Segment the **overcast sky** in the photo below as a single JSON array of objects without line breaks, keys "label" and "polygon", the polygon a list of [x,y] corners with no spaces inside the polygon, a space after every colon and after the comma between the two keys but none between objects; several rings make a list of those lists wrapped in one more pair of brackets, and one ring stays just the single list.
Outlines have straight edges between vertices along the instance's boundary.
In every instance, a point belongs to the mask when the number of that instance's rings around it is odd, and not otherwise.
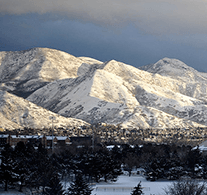
[{"label": "overcast sky", "polygon": [[88,56],[103,61],[107,61],[113,59],[138,67],[144,65],[154,63],[165,57],[175,58],[200,71],[207,71],[207,0],[108,0],[9,0],[0,0],[0,51],[6,51],[23,50],[35,47],[44,47],[53,48],[64,51],[76,56]]}]

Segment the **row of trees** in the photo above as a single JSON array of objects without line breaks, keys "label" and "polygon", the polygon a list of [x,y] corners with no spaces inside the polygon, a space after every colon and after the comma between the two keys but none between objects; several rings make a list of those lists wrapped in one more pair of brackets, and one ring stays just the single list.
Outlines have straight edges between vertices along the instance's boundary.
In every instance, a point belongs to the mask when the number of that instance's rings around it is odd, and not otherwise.
[{"label": "row of trees", "polygon": [[194,179],[199,178],[206,179],[207,177],[207,156],[201,153],[199,149],[193,149],[189,146],[178,147],[174,147],[167,145],[160,145],[155,147],[159,150],[157,152],[151,153],[151,157],[148,162],[147,160],[146,162],[144,166],[143,166],[146,172],[146,179],[153,181],[160,179],[177,180],[183,178],[192,178]]},{"label": "row of trees", "polygon": [[115,147],[111,150],[113,154],[116,159],[121,161],[124,166],[125,170],[129,171],[129,176],[133,167],[142,167],[145,171],[145,175],[147,180],[154,181],[160,179],[176,180],[185,177],[196,178],[200,178],[207,179],[207,155],[203,153],[202,154],[198,148],[193,148],[189,145],[185,145],[181,146],[173,144],[162,144],[150,143],[146,143],[142,145],[137,145],[132,147],[126,144],[120,147]]},{"label": "row of trees", "polygon": [[20,191],[25,187],[31,191],[40,191],[44,194],[49,190],[58,194],[57,190],[61,192],[62,188],[60,181],[62,181],[62,184],[73,181],[81,175],[86,183],[97,182],[102,178],[106,181],[116,181],[117,177],[122,173],[122,168],[128,171],[130,176],[133,167],[141,167],[145,169],[146,179],[153,181],[159,179],[167,179],[176,180],[186,176],[193,178],[202,178],[206,179],[207,171],[207,155],[202,155],[198,149],[193,149],[189,146],[182,146],[162,144],[154,144],[148,143],[141,145],[131,146],[127,144],[124,144],[120,146],[115,146],[110,150],[106,147],[99,144],[92,148],[89,146],[79,147],[71,145],[66,149],[52,154],[48,154],[47,150],[40,144],[36,150],[31,143],[25,145],[23,142],[19,142],[15,148],[5,145],[1,152],[0,180],[4,185],[4,189],[8,191],[8,185],[18,185]]},{"label": "row of trees", "polygon": [[82,175],[83,177],[88,183],[94,181],[99,182],[101,177],[106,181],[110,180],[115,182],[117,178],[121,173],[121,166],[120,162],[116,161],[112,153],[100,146],[97,151],[89,150],[82,148],[71,148],[71,150],[66,150],[63,152],[49,155],[46,149],[39,145],[38,149],[36,149],[29,143],[25,145],[23,142],[19,142],[15,148],[10,147],[10,145],[6,144],[1,152],[1,158],[0,179],[4,186],[4,190],[8,191],[8,185],[18,185],[21,192],[24,186],[32,191],[41,191],[44,195],[48,190],[57,194],[56,189],[61,191],[61,187],[60,180],[67,182],[75,179],[77,175]]},{"label": "row of trees", "polygon": [[207,163],[207,156],[201,153],[199,149],[194,149],[190,146],[182,145],[184,146],[180,146],[173,144],[169,145],[167,144],[163,144],[147,143],[140,146],[138,145],[131,147],[128,145],[123,145],[119,148],[115,146],[112,150],[113,155],[117,160],[119,159],[124,166],[126,170],[128,170],[130,176],[130,171],[135,167],[140,167],[145,170],[146,178],[150,180],[156,180],[161,178],[165,179],[169,179],[173,180],[181,178],[183,176],[188,176],[196,178],[201,177],[206,179]]}]

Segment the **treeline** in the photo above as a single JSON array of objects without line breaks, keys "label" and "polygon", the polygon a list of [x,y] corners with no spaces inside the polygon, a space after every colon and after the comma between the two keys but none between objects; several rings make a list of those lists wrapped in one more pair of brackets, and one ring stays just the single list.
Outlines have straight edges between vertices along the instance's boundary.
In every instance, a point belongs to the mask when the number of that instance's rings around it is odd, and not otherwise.
[{"label": "treeline", "polygon": [[1,155],[0,181],[3,185],[1,187],[8,191],[8,186],[15,186],[19,188],[19,191],[22,191],[23,187],[31,191],[41,192],[42,194],[50,192],[49,194],[59,194],[56,190],[62,191],[62,184],[70,182],[81,176],[87,183],[98,182],[102,179],[106,181],[116,181],[117,177],[124,171],[128,171],[129,177],[133,168],[143,168],[145,171],[145,178],[151,181],[159,179],[177,180],[183,177],[198,178],[206,179],[207,175],[207,155],[202,154],[199,150],[186,145],[180,146],[173,144],[165,144],[145,143],[142,145],[136,145],[132,146],[127,144],[116,145],[110,149],[103,145],[98,144],[93,147],[86,145],[71,145],[64,149],[58,151],[56,150],[54,154],[49,153],[41,144],[35,149],[31,143],[24,144],[23,142],[19,142],[15,148],[6,145],[2,148]]},{"label": "treeline", "polygon": [[181,146],[173,144],[166,144],[146,143],[141,146],[137,145],[131,148],[129,145],[122,145],[122,148],[115,147],[112,151],[117,158],[117,159],[121,159],[122,163],[127,171],[131,171],[133,167],[142,167],[145,171],[145,176],[147,180],[154,181],[160,179],[177,180],[182,178],[203,179],[207,179],[207,154],[203,153],[197,148],[193,148],[188,145],[183,145]]},{"label": "treeline", "polygon": [[158,179],[163,179],[174,180],[190,178],[193,179],[206,179],[207,177],[207,156],[206,154],[202,154],[198,148],[193,148],[190,146],[179,146],[167,145],[161,144],[163,145],[150,146],[152,152],[150,152],[151,157],[146,161],[144,166],[146,173],[146,179],[153,181],[157,180]]},{"label": "treeline", "polygon": [[116,181],[117,177],[121,174],[121,163],[115,159],[112,153],[102,146],[98,147],[94,150],[90,147],[80,147],[74,146],[68,147],[68,149],[58,153],[51,154],[40,144],[38,148],[35,149],[32,144],[29,143],[25,145],[23,142],[19,142],[15,148],[13,148],[8,144],[4,146],[1,152],[0,182],[2,183],[5,191],[7,191],[9,186],[14,186],[19,188],[19,191],[23,191],[23,187],[32,192],[34,191],[42,194],[60,194],[56,191],[62,191],[61,181],[66,183],[74,180],[81,175],[87,183],[93,182],[94,181],[99,182],[101,177],[106,181]]}]

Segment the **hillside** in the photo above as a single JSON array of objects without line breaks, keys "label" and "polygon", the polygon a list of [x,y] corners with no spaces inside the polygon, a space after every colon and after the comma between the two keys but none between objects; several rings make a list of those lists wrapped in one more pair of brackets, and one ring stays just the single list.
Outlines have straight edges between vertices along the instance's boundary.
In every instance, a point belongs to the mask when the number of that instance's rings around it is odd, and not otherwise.
[{"label": "hillside", "polygon": [[84,59],[78,58],[64,52],[52,49],[44,48],[34,48],[32,49],[23,51],[7,52],[0,52],[0,89],[7,91],[22,97],[26,97],[33,92],[39,88],[53,81],[66,78],[73,78],[77,77],[77,72],[79,67],[84,63],[93,63],[88,60],[84,61]]},{"label": "hillside", "polygon": [[[70,79],[55,81],[38,90],[28,97],[28,100],[64,116],[78,118],[86,121],[92,123],[102,122],[112,124],[120,124],[124,127],[157,128],[164,128],[189,127],[203,125],[207,125],[207,119],[206,114],[207,108],[204,101],[187,96],[180,93],[180,88],[185,86],[186,83],[178,81],[174,79],[152,74],[113,60],[98,66],[91,65],[84,74],[75,79]],[[84,69],[85,63],[78,69]]]},{"label": "hillside", "polygon": [[[21,129],[25,127],[37,129],[50,128],[54,125],[56,127],[68,128],[77,127],[85,125],[89,125],[83,121],[75,119],[67,118],[61,116],[45,109],[34,104],[22,98],[8,93],[9,92],[0,91],[0,126],[5,129],[10,129],[10,130],[19,128]],[[55,119],[52,125],[52,117]]]},{"label": "hillside", "polygon": [[[160,60],[156,63],[138,68],[113,60],[107,62],[103,62],[87,57],[76,57],[61,51],[45,48],[35,48],[26,51],[8,52],[0,52],[0,89],[17,95],[20,97],[26,98],[28,103],[24,105],[24,109],[32,103],[46,109],[63,117],[70,117],[82,120],[92,124],[100,122],[109,124],[120,125],[125,128],[178,128],[201,127],[207,126],[207,73],[202,73],[188,66],[179,60],[166,58]],[[11,117],[5,117],[7,106],[2,114],[3,121],[9,120],[12,124]],[[24,103],[22,99],[13,105],[20,105]],[[15,109],[16,115],[20,115]],[[47,117],[52,113],[46,113]],[[21,125],[19,121],[16,125]],[[39,123],[34,122],[35,125]]]}]

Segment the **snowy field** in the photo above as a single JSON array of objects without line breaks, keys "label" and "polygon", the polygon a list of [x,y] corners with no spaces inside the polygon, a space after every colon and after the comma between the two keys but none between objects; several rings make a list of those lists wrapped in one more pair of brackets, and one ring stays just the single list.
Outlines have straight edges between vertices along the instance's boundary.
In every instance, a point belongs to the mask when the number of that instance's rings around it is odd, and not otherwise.
[{"label": "snowy field", "polygon": [[[119,177],[117,182],[110,183],[109,181],[108,183],[102,182],[99,183],[94,186],[94,190],[92,191],[92,195],[130,195],[134,187],[141,181],[141,185],[143,188],[144,195],[162,195],[164,191],[162,190],[166,187],[171,184],[173,183],[169,181],[158,181],[152,182],[148,181],[144,178],[140,176],[133,176],[129,177],[129,176],[122,175],[120,176]],[[25,193],[19,193],[21,192],[9,190],[8,192],[3,192],[5,191],[0,190],[0,194],[3,195],[22,195]]]},{"label": "snowy field", "polygon": [[130,195],[134,187],[141,181],[141,185],[143,188],[144,195],[160,195],[164,193],[163,189],[173,183],[170,181],[158,181],[152,182],[148,181],[144,178],[140,176],[130,176],[132,177],[121,175],[123,176],[120,176],[117,182],[113,183],[109,183],[101,182],[96,185],[94,190],[92,191],[92,195]]}]

